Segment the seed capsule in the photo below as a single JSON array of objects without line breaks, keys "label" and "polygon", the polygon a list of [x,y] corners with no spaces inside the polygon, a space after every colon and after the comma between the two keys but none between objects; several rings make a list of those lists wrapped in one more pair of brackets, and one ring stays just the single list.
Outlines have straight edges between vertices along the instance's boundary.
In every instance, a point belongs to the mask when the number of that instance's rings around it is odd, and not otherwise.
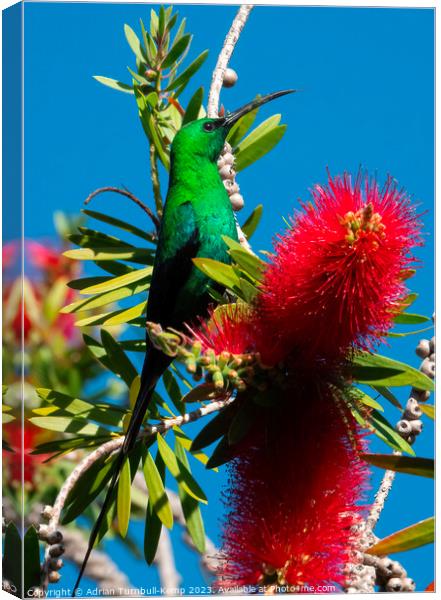
[{"label": "seed capsule", "polygon": [[230,201],[232,205],[233,211],[237,211],[241,210],[244,206],[244,200],[241,194],[237,193],[233,193],[230,197]]},{"label": "seed capsule", "polygon": [[48,543],[51,545],[55,544],[59,544],[62,541],[63,537],[61,532],[57,530],[48,534],[47,539]]},{"label": "seed capsule", "polygon": [[50,571],[48,575],[49,582],[52,583],[57,583],[61,578],[61,574],[56,571]]},{"label": "seed capsule", "polygon": [[233,69],[229,68],[228,67],[225,71],[223,81],[223,86],[227,88],[233,87],[236,83],[238,79],[238,75],[237,74]]},{"label": "seed capsule", "polygon": [[58,557],[62,555],[64,553],[65,549],[63,545],[61,544],[54,544],[56,545],[51,545],[49,548],[49,555],[52,557]]},{"label": "seed capsule", "polygon": [[417,348],[416,349],[416,354],[422,358],[425,358],[430,355],[430,344],[428,340],[426,339],[422,339],[418,344]]}]

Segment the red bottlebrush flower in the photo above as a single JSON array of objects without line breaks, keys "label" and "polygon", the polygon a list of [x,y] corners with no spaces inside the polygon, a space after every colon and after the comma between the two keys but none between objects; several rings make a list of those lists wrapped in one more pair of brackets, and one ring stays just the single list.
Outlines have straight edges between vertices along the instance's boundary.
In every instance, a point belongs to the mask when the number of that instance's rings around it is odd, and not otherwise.
[{"label": "red bottlebrush flower", "polygon": [[255,350],[256,346],[257,331],[253,319],[252,313],[241,305],[236,304],[234,305],[224,305],[211,312],[210,317],[207,321],[202,321],[196,328],[189,328],[194,337],[201,342],[204,350],[211,349],[218,355],[224,351],[236,354],[241,354]]},{"label": "red bottlebrush flower", "polygon": [[360,176],[353,185],[349,174],[342,177],[329,178],[328,186],[316,186],[312,193],[314,202],[303,206],[304,211],[294,216],[291,229],[277,240],[274,259],[266,270],[258,307],[270,335],[278,335],[285,354],[297,347],[303,355],[341,358],[350,347],[365,349],[372,347],[389,329],[406,293],[403,273],[412,260],[408,253],[419,243],[420,223],[405,193],[399,190],[390,178],[381,191],[376,182],[366,179],[363,187]]},{"label": "red bottlebrush flower", "polygon": [[[45,454],[35,455],[30,454],[39,442],[38,438],[46,435],[39,429],[27,421],[23,430],[22,423],[17,420],[4,425],[4,431],[5,437],[11,447],[13,454],[9,451],[3,450],[3,459],[6,465],[10,481],[19,483],[23,480],[28,483],[33,484],[36,469],[49,455]],[[22,444],[22,432],[23,434],[23,447]]]},{"label": "red bottlebrush flower", "polygon": [[268,592],[275,586],[288,586],[287,591],[319,591],[317,586],[343,584],[345,580],[344,567],[349,561],[353,562],[357,536],[353,528],[362,521],[365,510],[360,504],[367,480],[367,466],[358,456],[357,446],[363,447],[361,435],[355,430],[348,434],[347,427],[335,403],[335,392],[329,387],[306,383],[285,392],[279,406],[273,409],[254,427],[252,437],[230,468],[230,488],[226,497],[227,513],[223,534],[222,561],[216,584],[223,590],[243,586],[264,586]]}]

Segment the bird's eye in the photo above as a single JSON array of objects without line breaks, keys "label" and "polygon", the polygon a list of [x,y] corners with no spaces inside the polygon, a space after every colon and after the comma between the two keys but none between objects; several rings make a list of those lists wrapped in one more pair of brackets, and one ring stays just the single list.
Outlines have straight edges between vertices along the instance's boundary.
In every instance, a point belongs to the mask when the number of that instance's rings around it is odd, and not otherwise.
[{"label": "bird's eye", "polygon": [[213,122],[206,122],[203,127],[205,131],[210,132],[214,130],[215,128],[215,126]]}]

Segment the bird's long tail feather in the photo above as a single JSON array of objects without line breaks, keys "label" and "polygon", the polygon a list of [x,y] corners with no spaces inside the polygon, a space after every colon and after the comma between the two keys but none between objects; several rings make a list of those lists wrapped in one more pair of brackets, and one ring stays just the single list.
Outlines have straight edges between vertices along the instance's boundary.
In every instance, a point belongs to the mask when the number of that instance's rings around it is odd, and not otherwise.
[{"label": "bird's long tail feather", "polygon": [[111,504],[113,493],[118,481],[120,472],[125,460],[135,444],[139,432],[154,392],[157,382],[163,373],[168,367],[172,361],[171,357],[167,356],[152,346],[152,345],[147,337],[147,348],[146,355],[141,376],[141,386],[124,440],[123,444],[115,462],[114,472],[98,517],[92,529],[90,536],[86,553],[75,584],[72,596],[75,597],[90,556],[92,550],[98,537],[101,527]]},{"label": "bird's long tail feather", "polygon": [[154,391],[156,381],[148,386],[142,386],[128,427],[124,442],[118,455],[115,463],[114,472],[98,517],[92,529],[89,540],[88,547],[75,584],[72,596],[75,597],[80,583],[89,559],[90,555],[100,531],[101,527],[111,503],[113,492],[117,484],[122,466],[128,455],[134,446],[152,396]]}]

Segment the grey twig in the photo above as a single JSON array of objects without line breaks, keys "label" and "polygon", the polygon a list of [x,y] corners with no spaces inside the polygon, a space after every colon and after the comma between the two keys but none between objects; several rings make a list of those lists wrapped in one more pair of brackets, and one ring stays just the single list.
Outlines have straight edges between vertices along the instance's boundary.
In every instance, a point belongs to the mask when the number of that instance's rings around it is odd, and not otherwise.
[{"label": "grey twig", "polygon": [[[58,494],[53,507],[45,507],[44,512],[48,520],[48,525],[41,525],[39,529],[40,538],[46,540],[48,544],[42,569],[42,585],[45,590],[53,575],[53,559],[58,557],[64,552],[64,548],[61,544],[63,537],[59,527],[61,512],[69,494],[81,476],[98,460],[119,450],[124,441],[125,437],[121,436],[103,444],[84,458],[75,469],[71,472]],[[147,438],[159,433],[163,433],[176,426],[180,426],[197,420],[219,410],[233,402],[232,398],[214,401],[189,413],[165,420],[156,425],[147,426],[139,436]]]},{"label": "grey twig", "polygon": [[220,94],[223,82],[225,71],[227,67],[243,28],[253,7],[252,5],[241,5],[233,21],[229,31],[224,41],[223,47],[219,55],[212,77],[207,106],[207,117],[214,118],[218,116],[218,110]]},{"label": "grey twig", "polygon": [[92,199],[98,195],[106,192],[110,192],[117,193],[128,198],[140,207],[149,217],[152,221],[155,227],[158,232],[160,223],[158,218],[149,207],[133,194],[127,190],[111,186],[105,186],[94,191],[85,199],[84,204],[86,205],[90,203]]},{"label": "grey twig", "polygon": [[[377,557],[364,552],[379,540],[372,532],[377,524],[395,479],[396,472],[392,470],[386,470],[383,477],[366,521],[362,524],[358,531],[359,541],[359,552],[358,560],[353,564],[346,565],[348,577],[346,591],[350,593],[371,593],[375,591],[375,585],[380,585],[380,591],[393,592],[406,592],[415,590],[415,584],[400,563],[385,556]],[[412,389],[401,419],[395,427],[402,437],[412,445],[417,435],[422,432],[421,409],[419,404],[428,400],[431,392]],[[423,359],[419,369],[433,379],[435,374],[435,337],[430,340],[420,340],[415,352]],[[402,453],[394,450],[393,454],[398,456]]]},{"label": "grey twig", "polygon": [[[233,21],[229,31],[224,41],[223,47],[219,55],[212,77],[207,106],[207,116],[211,118],[218,117],[220,92],[222,87],[225,71],[244,26],[253,7],[252,5],[241,5]],[[227,143],[221,155],[218,166],[220,174],[230,198],[232,204],[233,210],[238,211],[243,207],[243,199],[239,192],[239,187],[235,180],[235,173],[233,165],[234,158],[232,154],[231,146]],[[251,247],[236,218],[236,225],[239,242],[249,251],[252,252]],[[233,160],[226,162],[229,156]]]}]

